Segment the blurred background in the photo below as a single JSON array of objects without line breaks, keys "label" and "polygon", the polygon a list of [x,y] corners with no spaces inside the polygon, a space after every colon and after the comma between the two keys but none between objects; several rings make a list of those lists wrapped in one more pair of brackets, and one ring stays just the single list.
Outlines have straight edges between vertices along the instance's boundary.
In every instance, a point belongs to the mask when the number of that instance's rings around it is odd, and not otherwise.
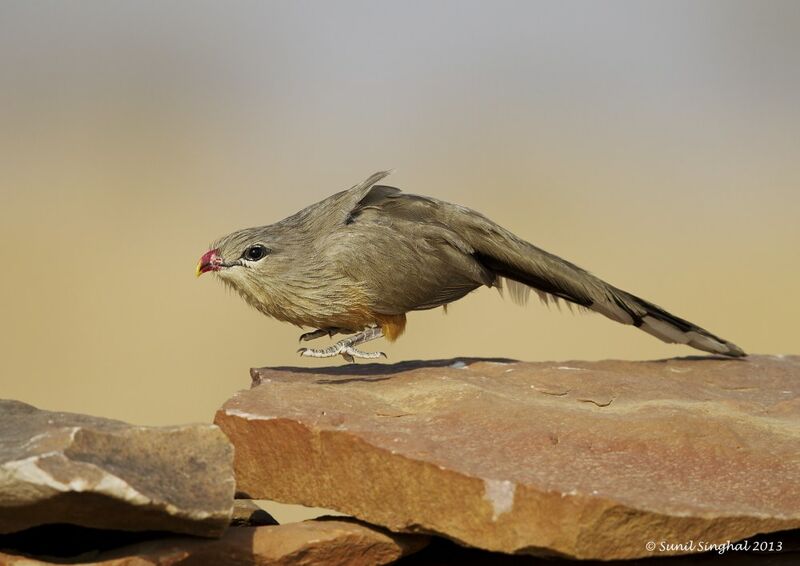
[{"label": "blurred background", "polygon": [[[422,2],[32,2],[0,1],[0,310],[0,394],[48,409],[85,412],[149,425],[209,420],[228,396],[249,385],[248,367],[325,364],[296,357],[298,329],[257,314],[212,277],[194,278],[195,263],[213,239],[241,227],[271,223],[385,168],[396,168],[388,184],[475,208],[526,239],[743,346],[750,353],[800,353],[800,225],[800,3],[789,1]],[[621,358],[652,359],[696,353],[594,315],[564,313],[533,301],[523,309],[485,288],[452,305],[446,317],[440,310],[410,314],[407,334],[394,344],[374,343],[394,361],[466,355],[541,360]]]}]

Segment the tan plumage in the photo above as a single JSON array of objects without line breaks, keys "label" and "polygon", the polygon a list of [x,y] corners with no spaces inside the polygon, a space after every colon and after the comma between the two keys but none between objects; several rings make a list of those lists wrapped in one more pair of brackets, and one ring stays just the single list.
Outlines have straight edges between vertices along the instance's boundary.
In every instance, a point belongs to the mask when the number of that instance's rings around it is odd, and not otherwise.
[{"label": "tan plumage", "polygon": [[[513,299],[524,300],[527,288],[536,291],[544,300],[559,299],[599,313],[617,322],[634,325],[666,342],[683,343],[708,352],[730,356],[745,356],[741,348],[655,305],[608,284],[584,270],[521,239],[479,213],[464,207],[423,196],[404,194],[397,188],[375,184],[389,173],[379,172],[349,190],[335,194],[275,224],[237,231],[217,241],[201,261],[198,272],[213,270],[257,309],[269,316],[298,325],[340,332],[356,333],[375,326],[390,340],[404,332],[407,312],[445,306],[481,286],[499,286],[506,279]],[[305,355],[364,355],[351,346],[381,335],[373,330],[338,349],[305,350]],[[266,248],[265,256],[251,262],[246,258],[253,246]],[[303,336],[317,337],[317,332]]]}]

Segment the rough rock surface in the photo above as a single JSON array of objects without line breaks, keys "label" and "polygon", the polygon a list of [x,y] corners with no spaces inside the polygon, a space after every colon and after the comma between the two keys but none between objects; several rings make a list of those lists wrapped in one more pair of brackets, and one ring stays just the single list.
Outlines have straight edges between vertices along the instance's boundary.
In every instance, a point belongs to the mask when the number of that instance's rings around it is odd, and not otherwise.
[{"label": "rough rock surface", "polygon": [[[354,366],[324,369],[280,368],[253,370],[254,387],[231,398],[217,414],[216,421],[235,444],[237,488],[252,497],[331,508],[398,531],[437,533],[467,545],[510,553],[550,554],[605,559],[648,556],[647,541],[718,543],[800,526],[800,357],[753,356],[742,360],[692,358],[645,362],[616,361],[547,363],[465,360]],[[660,555],[685,552],[677,547]]]},{"label": "rough rock surface", "polygon": [[100,553],[90,553],[79,557],[54,559],[29,557],[0,551],[0,564],[11,566],[34,566],[50,564],[91,564],[95,566],[141,566],[160,565],[203,566],[214,565],[237,566],[269,565],[316,566],[371,566],[391,563],[424,547],[429,539],[424,536],[395,534],[349,519],[336,518],[331,520],[322,519],[284,525],[230,528],[220,539],[202,539],[186,537],[171,537],[139,543]]},{"label": "rough rock surface", "polygon": [[234,484],[232,447],[219,429],[212,425],[192,425],[172,427],[145,427],[84,415],[43,411],[16,401],[0,400],[0,533],[9,533],[44,524],[67,523],[96,528],[128,530],[158,530],[217,537],[228,526],[233,504]]}]

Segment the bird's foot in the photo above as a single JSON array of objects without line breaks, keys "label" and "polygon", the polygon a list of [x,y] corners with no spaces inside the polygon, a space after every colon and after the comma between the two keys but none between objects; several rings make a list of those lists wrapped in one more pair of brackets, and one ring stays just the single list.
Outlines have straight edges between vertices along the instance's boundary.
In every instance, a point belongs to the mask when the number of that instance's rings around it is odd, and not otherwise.
[{"label": "bird's foot", "polygon": [[[301,348],[297,351],[302,356],[306,357],[325,358],[340,355],[348,362],[353,362],[355,358],[366,359],[376,359],[382,356],[387,357],[385,353],[381,352],[365,352],[357,349],[355,346],[362,343],[382,336],[382,330],[378,327],[370,327],[357,334],[342,340],[326,348],[312,349],[314,348]],[[322,332],[328,332],[322,329],[314,332],[307,333],[312,335]],[[315,338],[323,335],[323,334],[312,336]]]},{"label": "bird's foot", "polygon": [[301,356],[307,357],[324,358],[333,357],[340,354],[347,362],[354,362],[355,358],[364,359],[376,359],[382,356],[386,358],[386,354],[382,352],[364,352],[352,346],[344,345],[340,342],[330,347],[317,349],[309,348],[300,348],[298,351]]},{"label": "bird's foot", "polygon": [[326,336],[331,337],[340,332],[341,330],[337,328],[323,328],[302,334],[299,338],[299,342],[313,340],[322,337]]}]

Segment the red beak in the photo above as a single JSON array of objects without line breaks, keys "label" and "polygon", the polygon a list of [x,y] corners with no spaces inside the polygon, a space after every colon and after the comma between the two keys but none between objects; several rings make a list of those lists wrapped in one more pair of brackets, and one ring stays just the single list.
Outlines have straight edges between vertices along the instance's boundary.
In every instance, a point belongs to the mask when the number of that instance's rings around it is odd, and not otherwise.
[{"label": "red beak", "polygon": [[219,249],[214,249],[206,252],[200,259],[197,266],[196,275],[198,277],[204,273],[210,271],[217,271],[221,269],[222,259],[219,255]]}]

